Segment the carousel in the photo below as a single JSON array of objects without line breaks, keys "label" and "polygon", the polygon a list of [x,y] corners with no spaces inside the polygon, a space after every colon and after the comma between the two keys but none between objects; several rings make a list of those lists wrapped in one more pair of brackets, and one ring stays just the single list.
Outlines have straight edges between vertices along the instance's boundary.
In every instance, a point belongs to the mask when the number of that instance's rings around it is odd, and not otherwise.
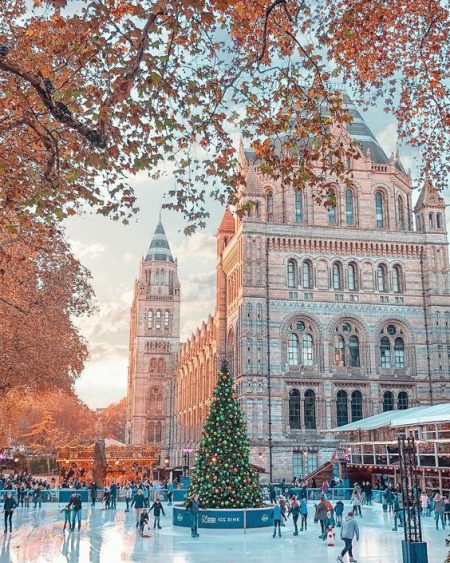
[{"label": "carousel", "polygon": [[160,445],[127,445],[112,439],[104,439],[87,446],[66,446],[58,447],[56,461],[59,469],[61,482],[69,483],[76,480],[83,484],[95,481],[100,487],[107,486],[113,482],[123,486],[129,481],[139,481],[145,479],[153,480],[158,478],[158,467],[160,460]]}]

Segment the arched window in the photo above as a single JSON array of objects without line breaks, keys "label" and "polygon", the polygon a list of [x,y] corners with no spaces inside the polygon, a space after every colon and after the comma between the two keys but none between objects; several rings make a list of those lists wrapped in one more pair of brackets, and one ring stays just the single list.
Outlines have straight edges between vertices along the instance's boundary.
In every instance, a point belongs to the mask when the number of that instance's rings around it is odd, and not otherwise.
[{"label": "arched window", "polygon": [[346,221],[347,225],[353,225],[354,223],[354,209],[353,196],[353,192],[351,189],[347,189],[346,192],[345,203],[346,201]]},{"label": "arched window", "polygon": [[405,226],[404,203],[402,196],[398,195],[398,214],[399,228],[404,230]]},{"label": "arched window", "polygon": [[288,287],[291,288],[296,288],[297,286],[297,265],[296,261],[292,259],[288,261],[287,278],[288,276]]},{"label": "arched window", "polygon": [[335,337],[335,362],[336,366],[340,367],[344,367],[346,365],[345,358],[345,341],[343,336],[339,335]]},{"label": "arched window", "polygon": [[267,222],[272,223],[273,221],[273,196],[272,192],[268,192],[266,196],[267,217]]},{"label": "arched window", "polygon": [[162,426],[161,422],[156,422],[155,425],[155,442],[161,442],[162,436]]},{"label": "arched window", "polygon": [[336,223],[336,207],[335,202],[334,204],[330,204],[327,206],[328,224],[333,225],[337,224]]},{"label": "arched window", "polygon": [[153,329],[153,311],[151,310],[149,310],[147,316],[147,328],[149,329]]},{"label": "arched window", "polygon": [[156,311],[155,327],[156,329],[160,329],[161,327],[161,311],[159,310]]},{"label": "arched window", "polygon": [[305,429],[310,430],[316,429],[316,424],[315,401],[315,394],[313,390],[310,389],[305,392],[304,397],[304,421]]},{"label": "arched window", "polygon": [[303,193],[300,189],[295,192],[295,223],[299,223],[303,222]]},{"label": "arched window", "polygon": [[439,229],[443,228],[442,227],[442,218],[441,213],[437,213],[436,216],[436,227]]},{"label": "arched window", "polygon": [[359,340],[356,335],[352,335],[349,339],[349,347],[350,363],[350,367],[360,367],[360,353]]},{"label": "arched window", "polygon": [[256,203],[255,201],[255,216],[258,220],[260,217],[260,204],[258,200]]},{"label": "arched window", "polygon": [[383,194],[380,192],[376,192],[375,197],[375,209],[376,227],[379,228],[383,228],[384,226],[384,203]]},{"label": "arched window", "polygon": [[357,390],[352,392],[351,399],[351,410],[352,422],[353,422],[363,419],[362,399],[362,395],[360,391]]},{"label": "arched window", "polygon": [[357,325],[350,320],[346,320],[338,324],[335,329],[335,337],[334,341],[335,345],[335,365],[338,367],[360,367],[361,363],[360,358],[359,329]]},{"label": "arched window", "polygon": [[433,213],[429,213],[429,228],[434,228],[434,217]]},{"label": "arched window", "polygon": [[164,328],[168,329],[169,327],[169,312],[167,309],[164,314]]},{"label": "arched window", "polygon": [[357,284],[357,271],[356,266],[354,263],[350,263],[348,267],[347,275],[348,287],[349,290],[354,291],[358,289]]},{"label": "arched window", "polygon": [[155,358],[151,358],[150,363],[150,372],[155,372],[156,370],[156,360]]},{"label": "arched window", "polygon": [[394,410],[394,397],[392,392],[390,391],[386,391],[383,396],[383,412],[386,412]]},{"label": "arched window", "polygon": [[299,365],[299,342],[297,334],[290,334],[288,340],[288,361],[289,365]]},{"label": "arched window", "polygon": [[379,292],[386,292],[387,290],[386,268],[384,264],[377,266],[377,288]]},{"label": "arched window", "polygon": [[313,364],[313,339],[311,335],[306,333],[303,337],[303,365],[308,366],[312,366]]},{"label": "arched window", "polygon": [[417,216],[416,217],[416,221],[417,231],[422,231],[422,227],[421,216],[419,215]]},{"label": "arched window", "polygon": [[308,261],[307,260],[303,262],[302,267],[302,287],[305,289],[310,289],[313,287],[312,280],[312,264]]},{"label": "arched window", "polygon": [[400,392],[398,395],[398,409],[401,410],[405,410],[409,408],[408,396],[406,392]]},{"label": "arched window", "polygon": [[392,272],[392,283],[393,291],[397,293],[401,293],[403,292],[402,281],[403,281],[402,270],[400,266],[399,265],[395,265]]},{"label": "arched window", "polygon": [[160,358],[158,362],[158,371],[162,373],[165,373],[165,362],[163,358]]},{"label": "arched window", "polygon": [[345,391],[341,390],[337,392],[336,406],[337,422],[337,427],[342,426],[348,423],[348,413],[347,394]]},{"label": "arched window", "polygon": [[405,351],[404,342],[403,338],[399,337],[397,337],[394,342],[394,353],[395,367],[398,368],[404,368],[405,366]]},{"label": "arched window", "polygon": [[292,389],[289,394],[289,425],[291,429],[301,429],[300,403],[300,392],[296,389]]},{"label": "arched window", "polygon": [[388,337],[385,336],[381,338],[380,345],[380,363],[382,368],[391,368],[391,352],[390,341]]},{"label": "arched window", "polygon": [[339,262],[335,262],[332,267],[332,286],[334,290],[342,290],[343,286],[342,281],[342,267],[340,263]]}]

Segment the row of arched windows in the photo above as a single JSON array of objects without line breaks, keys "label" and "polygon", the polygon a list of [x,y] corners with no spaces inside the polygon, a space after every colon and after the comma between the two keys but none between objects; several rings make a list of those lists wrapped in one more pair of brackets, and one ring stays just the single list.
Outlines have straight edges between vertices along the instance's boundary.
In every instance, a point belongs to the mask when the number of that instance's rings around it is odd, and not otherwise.
[{"label": "row of arched windows", "polygon": [[[443,225],[442,214],[438,212],[438,213],[429,212],[428,215],[428,229],[442,229]],[[416,221],[417,225],[417,231],[424,231],[426,226],[426,216],[422,214],[417,215]]]},{"label": "row of arched windows", "polygon": [[[353,391],[349,400],[347,392],[343,390],[338,390],[336,397],[336,422],[337,426],[344,426],[350,422],[354,422],[362,419],[364,415],[363,410],[363,404],[362,393],[358,390]],[[395,409],[395,401],[393,392],[389,391],[386,391],[383,396],[383,412],[390,411]],[[409,406],[408,394],[402,391],[398,393],[397,400],[397,408],[400,410],[406,410]],[[349,413],[351,417],[351,421],[349,417]]]},{"label": "row of arched windows", "polygon": [[[360,287],[358,265],[354,262],[348,263],[346,270],[346,279],[344,279],[344,271],[342,262],[338,261],[334,261],[331,268],[330,279],[330,287],[335,290],[341,291],[345,288],[351,291],[358,291]],[[289,259],[287,263],[287,285],[290,289],[300,287],[304,289],[312,289],[314,286],[314,272],[312,262],[307,259],[302,262],[299,269],[296,259]],[[388,282],[388,270],[387,265],[383,263],[378,265],[376,269],[376,287],[379,292],[388,292],[391,290],[395,293],[403,293],[405,290],[404,277],[402,268],[399,264],[395,264],[392,268],[391,273],[391,283]]]},{"label": "row of arched windows", "polygon": [[[317,348],[314,344],[314,329],[307,319],[298,319],[291,323],[287,337],[287,361],[289,366],[313,366],[318,363]],[[346,321],[336,325],[334,340],[334,363],[336,367],[350,367],[359,368],[362,364],[360,346],[360,336],[358,326],[350,321]],[[387,368],[404,369],[407,365],[407,357],[403,329],[399,326],[389,323],[381,330],[379,337],[379,364],[381,368]]]},{"label": "row of arched windows", "polygon": [[152,373],[156,372],[165,373],[166,369],[166,367],[164,359],[162,358],[156,359],[158,358],[151,358],[149,365],[151,374]]},{"label": "row of arched windows", "polygon": [[158,309],[155,313],[152,309],[147,312],[147,329],[161,329],[163,325],[165,329],[168,329],[170,324],[170,315],[169,310],[163,311]]},{"label": "row of arched windows", "polygon": [[[388,226],[386,196],[383,190],[378,189],[374,195],[374,223],[376,228],[384,228]],[[351,226],[355,225],[355,194],[353,189],[347,188],[344,194],[344,208],[345,224]],[[337,225],[337,193],[335,188],[331,188],[328,192],[328,200],[326,208],[328,225]],[[405,208],[404,196],[399,194],[396,198],[396,215],[397,227],[400,229],[405,229],[409,227],[408,213]],[[295,191],[294,200],[294,218],[296,223],[300,223],[304,222],[305,218],[304,210],[305,206],[305,191],[300,189]],[[265,197],[266,199],[266,220],[271,224],[274,220],[274,197],[271,189],[267,189]],[[442,222],[442,216],[438,214],[440,218],[436,217],[436,225],[439,229]],[[260,218],[259,202],[255,211],[256,218]],[[434,222],[434,217],[430,219],[430,227],[432,220]]]}]

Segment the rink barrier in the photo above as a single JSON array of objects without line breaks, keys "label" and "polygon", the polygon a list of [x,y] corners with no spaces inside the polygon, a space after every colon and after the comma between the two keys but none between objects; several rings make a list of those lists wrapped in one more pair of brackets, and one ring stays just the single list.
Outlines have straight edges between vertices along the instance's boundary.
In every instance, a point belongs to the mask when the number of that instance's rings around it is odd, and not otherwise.
[{"label": "rink barrier", "polygon": [[[273,525],[273,520],[272,515],[273,511],[273,507],[265,507],[261,508],[235,509],[199,509],[198,527],[205,529],[243,529],[269,527]],[[174,526],[190,528],[192,519],[190,511],[186,510],[185,505],[173,507],[172,521]]]},{"label": "rink barrier", "polygon": [[[41,491],[41,503],[56,503],[61,504],[68,503],[71,495],[75,492],[79,494],[83,503],[90,503],[91,499],[89,489],[46,489]],[[326,496],[327,500],[333,502],[338,500],[349,501],[353,490],[352,488],[334,488],[329,490]],[[157,495],[161,500],[167,501],[167,489],[151,488],[149,492],[149,500],[152,501]],[[187,499],[188,489],[173,489],[173,502],[182,502]],[[306,497],[308,501],[318,501],[323,493],[321,489],[313,489],[309,488],[306,492]],[[304,492],[301,488],[288,487],[288,494],[295,494],[299,499],[304,497]],[[383,491],[372,490],[372,501],[381,503]],[[270,499],[269,491],[267,486],[260,486],[264,501],[268,502]],[[125,502],[124,490],[119,490],[117,498],[117,502]],[[102,502],[103,491],[99,490],[97,496],[97,503]],[[282,490],[279,486],[274,488],[277,496],[282,495]],[[0,490],[0,503],[3,503],[5,490]],[[17,501],[17,493],[13,491],[14,496]],[[30,505],[35,502],[30,497]]]}]

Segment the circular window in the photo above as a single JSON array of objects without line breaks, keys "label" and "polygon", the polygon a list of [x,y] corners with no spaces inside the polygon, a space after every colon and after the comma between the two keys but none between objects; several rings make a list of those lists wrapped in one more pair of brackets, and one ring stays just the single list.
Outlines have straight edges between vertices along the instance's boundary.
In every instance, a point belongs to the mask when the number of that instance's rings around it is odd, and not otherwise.
[{"label": "circular window", "polygon": [[305,324],[301,321],[297,321],[296,324],[296,329],[300,331],[303,331],[305,328]]},{"label": "circular window", "polygon": [[388,325],[387,330],[388,334],[391,335],[395,335],[396,333],[396,328],[395,326],[391,324],[392,325]]},{"label": "circular window", "polygon": [[345,332],[351,332],[351,327],[348,323],[344,323],[342,326],[342,331]]}]

